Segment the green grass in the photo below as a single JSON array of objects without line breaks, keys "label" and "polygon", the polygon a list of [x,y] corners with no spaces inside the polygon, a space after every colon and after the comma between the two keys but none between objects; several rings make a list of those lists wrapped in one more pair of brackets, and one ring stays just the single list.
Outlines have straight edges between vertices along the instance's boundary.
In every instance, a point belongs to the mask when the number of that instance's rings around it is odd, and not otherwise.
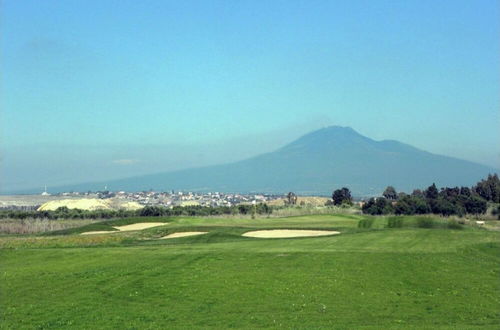
[{"label": "green grass", "polygon": [[169,218],[150,217],[133,217],[131,218],[126,218],[115,220],[109,220],[91,224],[75,228],[71,228],[63,230],[55,231],[49,233],[45,233],[42,235],[49,236],[59,235],[78,234],[90,231],[118,231],[113,226],[120,226],[137,223],[150,222],[164,222],[168,224]]},{"label": "green grass", "polygon": [[[162,218],[168,225],[135,232],[88,236],[77,235],[80,230],[71,230],[56,236],[0,237],[0,329],[97,328],[101,329],[212,328],[241,328],[408,329],[471,329],[475,328],[498,329],[500,322],[500,252],[499,233],[470,227],[460,230],[407,227],[386,229],[387,218],[376,217],[371,229],[358,228],[358,221],[367,217],[356,215],[320,216],[250,219]],[[340,230],[342,235],[315,238],[261,239],[241,237],[242,232],[263,228],[299,228]],[[169,233],[194,230],[210,231],[205,235],[165,240],[155,239]],[[105,222],[104,226],[121,225],[138,221],[126,219],[121,222]],[[158,222],[158,218],[140,219],[144,222]],[[410,217],[404,223],[417,223],[416,218]]]}]

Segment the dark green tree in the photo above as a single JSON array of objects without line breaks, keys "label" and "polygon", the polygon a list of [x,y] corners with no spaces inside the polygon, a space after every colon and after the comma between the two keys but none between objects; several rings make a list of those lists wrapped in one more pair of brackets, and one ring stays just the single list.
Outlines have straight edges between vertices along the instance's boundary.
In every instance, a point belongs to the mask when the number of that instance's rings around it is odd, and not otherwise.
[{"label": "dark green tree", "polygon": [[472,195],[465,201],[464,206],[467,213],[476,214],[483,214],[486,212],[487,208],[487,201],[482,198],[481,197]]},{"label": "dark green tree", "polygon": [[383,198],[384,197],[389,200],[396,200],[398,199],[398,195],[394,187],[393,186],[389,186],[384,190],[383,194]]},{"label": "dark green tree", "polygon": [[390,201],[383,197],[381,197],[376,199],[374,198],[369,199],[362,207],[362,209],[363,213],[367,214],[376,215],[388,214],[394,212],[394,209]]},{"label": "dark green tree", "polygon": [[486,200],[496,203],[500,203],[500,180],[497,174],[492,174],[494,175],[489,174],[487,179],[479,181],[473,189],[477,194]]},{"label": "dark green tree", "polygon": [[429,205],[425,199],[424,198],[420,198],[412,197],[413,202],[414,200],[415,209],[415,213],[418,214],[427,214],[431,212],[431,209]]},{"label": "dark green tree", "polygon": [[427,188],[424,192],[425,197],[428,199],[435,199],[438,197],[439,193],[437,188],[434,182],[432,185]]},{"label": "dark green tree", "polygon": [[415,191],[414,189],[411,195],[412,197],[425,198],[425,196],[423,192],[419,189],[415,189]]},{"label": "dark green tree", "polygon": [[352,198],[351,193],[349,189],[345,187],[343,187],[343,188],[335,190],[332,195],[332,200],[334,205],[348,204],[352,204]]},{"label": "dark green tree", "polygon": [[297,197],[295,193],[291,192],[290,191],[287,195],[287,203],[290,205],[295,205],[297,202]]},{"label": "dark green tree", "polygon": [[410,215],[415,213],[415,209],[413,205],[412,206],[409,198],[402,198],[401,200],[400,198],[394,207],[394,210],[395,214],[400,215],[404,214],[405,215]]}]

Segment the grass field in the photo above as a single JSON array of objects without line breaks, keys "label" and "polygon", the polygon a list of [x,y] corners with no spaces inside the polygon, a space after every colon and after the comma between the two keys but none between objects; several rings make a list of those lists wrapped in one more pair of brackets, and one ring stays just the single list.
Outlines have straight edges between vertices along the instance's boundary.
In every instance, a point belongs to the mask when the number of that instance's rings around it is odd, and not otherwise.
[{"label": "grass field", "polygon": [[[407,226],[396,229],[386,228],[387,218],[376,218],[372,229],[358,229],[358,221],[366,217],[358,215],[320,215],[298,217],[259,219],[153,218],[124,219],[56,232],[52,235],[0,237],[0,329],[96,328],[101,329],[211,328],[217,329],[235,327],[243,328],[414,329],[500,329],[500,233],[469,227],[459,230],[436,228],[426,229],[413,226],[418,219],[411,217],[403,218]],[[340,235],[314,238],[266,239],[241,237],[243,232],[269,228],[329,229],[340,231]],[[82,236],[81,231],[111,230],[112,226],[139,222],[166,222],[165,226],[152,228],[141,231]],[[168,234],[182,231],[209,231],[206,235],[162,240],[156,239]]]}]

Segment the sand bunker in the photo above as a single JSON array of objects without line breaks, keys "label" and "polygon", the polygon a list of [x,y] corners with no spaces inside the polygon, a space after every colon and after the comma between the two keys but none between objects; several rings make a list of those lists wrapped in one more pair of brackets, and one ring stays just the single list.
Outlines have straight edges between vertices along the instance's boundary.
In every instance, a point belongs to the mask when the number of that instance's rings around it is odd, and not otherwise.
[{"label": "sand bunker", "polygon": [[113,233],[118,231],[90,231],[88,232],[84,232],[79,235],[87,235],[100,234]]},{"label": "sand bunker", "polygon": [[242,236],[248,237],[261,238],[280,238],[301,237],[309,237],[324,236],[340,234],[341,233],[337,231],[315,230],[301,230],[281,229],[276,230],[262,230],[246,232]]},{"label": "sand bunker", "polygon": [[193,236],[206,234],[209,232],[180,232],[176,233],[173,233],[163,237],[160,238],[162,239],[167,239],[183,237]]},{"label": "sand bunker", "polygon": [[102,234],[109,233],[116,233],[122,231],[130,231],[141,230],[154,227],[166,225],[169,223],[157,222],[146,222],[144,223],[138,223],[121,226],[116,226],[112,228],[114,228],[118,230],[119,231],[94,231],[84,232],[80,234],[82,235]]},{"label": "sand bunker", "polygon": [[166,225],[169,223],[157,222],[145,222],[143,223],[138,223],[121,226],[115,226],[114,228],[119,230],[120,231],[128,231],[141,230],[154,227]]}]

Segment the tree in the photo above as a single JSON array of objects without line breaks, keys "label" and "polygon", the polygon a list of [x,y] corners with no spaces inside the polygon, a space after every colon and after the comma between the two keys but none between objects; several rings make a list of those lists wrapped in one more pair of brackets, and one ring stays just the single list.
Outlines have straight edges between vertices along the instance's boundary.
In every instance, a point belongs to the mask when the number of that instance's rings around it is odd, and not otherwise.
[{"label": "tree", "polygon": [[467,213],[476,214],[483,214],[486,212],[487,208],[487,202],[482,198],[472,195],[474,196],[471,196],[465,201],[464,206]]},{"label": "tree", "polygon": [[486,180],[482,180],[476,184],[476,185],[473,189],[476,193],[487,201],[491,201],[495,203],[500,203],[500,180],[497,174],[493,175],[489,174]]},{"label": "tree", "polygon": [[427,214],[431,212],[430,206],[424,198],[420,198],[414,197],[412,198],[415,204],[415,213],[418,214]]},{"label": "tree", "polygon": [[471,189],[468,187],[461,187],[460,190],[460,195],[468,197],[471,196]]},{"label": "tree", "polygon": [[295,193],[291,192],[290,191],[287,195],[287,201],[289,205],[295,205],[297,201],[297,197]]},{"label": "tree", "polygon": [[165,215],[165,210],[163,207],[155,206],[146,206],[140,210],[140,216],[161,216]]},{"label": "tree", "polygon": [[398,200],[402,198],[408,197],[409,195],[403,192],[399,192],[398,194],[397,192],[397,198]]},{"label": "tree", "polygon": [[415,189],[415,191],[414,189],[411,195],[412,197],[425,198],[425,196],[423,192],[419,189]]},{"label": "tree", "polygon": [[411,206],[410,199],[408,198],[403,198],[399,200],[398,201],[395,206],[394,209],[395,214],[399,215],[403,214],[406,215],[410,215],[415,213],[415,209],[414,208],[412,204]]},{"label": "tree", "polygon": [[344,203],[347,204],[352,204],[352,198],[351,193],[349,189],[345,187],[343,187],[343,188],[335,190],[332,195],[332,200],[334,205],[340,205]]},{"label": "tree", "polygon": [[374,215],[379,215],[392,213],[394,210],[391,203],[386,199],[382,197],[376,199],[374,198],[369,199],[368,202],[363,205],[362,209],[363,213]]},{"label": "tree", "polygon": [[434,182],[432,185],[427,188],[424,192],[425,197],[429,199],[435,199],[437,198],[439,193],[437,188]]},{"label": "tree", "polygon": [[389,200],[397,200],[398,198],[397,192],[393,186],[388,186],[383,193],[383,197],[384,197]]},{"label": "tree", "polygon": [[455,188],[451,188],[445,187],[446,188],[441,188],[441,190],[439,194],[442,197],[449,200],[453,200],[457,198],[456,197],[460,195],[460,188],[456,187]]},{"label": "tree", "polygon": [[374,215],[379,214],[378,211],[378,209],[375,204],[375,198],[370,198],[367,202],[362,205],[362,212],[366,214],[369,214]]}]

